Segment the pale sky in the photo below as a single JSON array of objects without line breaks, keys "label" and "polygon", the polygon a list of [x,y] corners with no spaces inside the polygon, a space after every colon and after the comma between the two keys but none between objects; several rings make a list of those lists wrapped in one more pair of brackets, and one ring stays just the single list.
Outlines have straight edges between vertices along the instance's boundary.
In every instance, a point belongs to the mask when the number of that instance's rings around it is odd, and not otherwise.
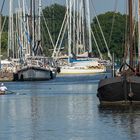
[{"label": "pale sky", "polygon": [[[91,8],[91,12],[92,10],[93,5],[92,7],[93,4],[95,8],[98,15],[99,14],[104,13],[108,11],[114,11],[115,7],[115,3],[117,3],[117,11],[119,11],[123,13],[125,12],[124,8],[125,10],[126,1],[128,0],[89,0],[90,2]],[[42,0],[42,5],[43,7],[49,5],[54,4],[52,3],[57,3],[65,5],[65,1],[67,0]],[[5,6],[4,4],[3,14],[7,14],[7,16],[9,12],[8,8],[9,10],[9,1],[11,0],[5,0]],[[14,7],[17,7],[19,1],[23,1],[21,0],[13,0],[14,4]],[[2,5],[3,0],[0,0],[0,10]],[[24,0],[28,2],[30,1],[28,0]]]}]

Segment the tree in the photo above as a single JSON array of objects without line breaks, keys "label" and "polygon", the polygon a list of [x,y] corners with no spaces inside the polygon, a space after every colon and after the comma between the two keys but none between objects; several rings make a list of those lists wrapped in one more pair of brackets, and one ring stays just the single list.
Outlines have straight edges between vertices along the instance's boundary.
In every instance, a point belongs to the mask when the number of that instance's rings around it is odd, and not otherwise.
[{"label": "tree", "polygon": [[46,22],[48,26],[50,33],[52,37],[52,39],[55,45],[59,32],[60,32],[60,30],[61,26],[66,12],[66,7],[58,4],[54,4],[48,7],[45,7],[43,10],[43,12],[45,19],[42,18],[41,22],[43,29],[43,44],[45,44],[45,48],[43,48],[47,51],[45,51],[47,55],[51,55],[52,53],[53,48],[51,42],[47,29],[45,23]]},{"label": "tree", "polygon": [[[106,40],[108,45],[112,55],[113,52],[117,58],[122,58],[124,50],[124,46],[126,27],[126,15],[122,15],[121,13],[107,12],[108,13],[98,15],[97,17],[98,17],[100,24],[104,34]],[[103,39],[96,19],[95,17],[92,22],[91,26],[96,38],[101,51],[106,57],[107,53]],[[97,51],[95,51],[95,54],[97,54]],[[113,19],[114,17],[114,21]],[[110,36],[111,34],[111,38]],[[94,48],[95,50],[95,47]]]},{"label": "tree", "polygon": [[[7,53],[8,39],[8,16],[2,16],[2,27],[4,23],[4,26],[1,37],[1,51],[2,59],[5,59],[7,57]],[[5,20],[5,24],[4,22]]]},{"label": "tree", "polygon": [[8,42],[8,33],[7,32],[3,32],[2,34],[1,43],[1,52],[3,60],[5,57],[6,59],[7,54],[7,50]]}]

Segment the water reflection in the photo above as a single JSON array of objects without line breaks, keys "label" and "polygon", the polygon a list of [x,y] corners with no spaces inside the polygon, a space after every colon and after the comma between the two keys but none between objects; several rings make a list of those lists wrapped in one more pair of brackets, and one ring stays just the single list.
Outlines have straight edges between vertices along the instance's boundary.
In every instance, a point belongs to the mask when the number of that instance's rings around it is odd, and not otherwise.
[{"label": "water reflection", "polygon": [[23,140],[88,140],[102,140],[106,139],[121,140],[135,140],[140,138],[140,116],[140,107],[138,106],[98,106],[99,101],[96,95],[98,83],[97,82],[101,76],[85,77],[86,76],[78,77],[74,77],[71,76],[67,77],[60,77],[51,81],[39,82],[19,82],[17,88],[15,83],[9,83],[8,85],[9,89],[13,89],[18,91],[22,91],[22,93],[26,93],[25,95],[1,96],[0,97],[0,139],[5,140],[14,140],[18,139]]},{"label": "water reflection", "polygon": [[[122,134],[126,136],[127,136],[128,139],[135,140],[140,138],[140,107],[139,105],[120,106],[106,106],[100,105],[98,106],[99,114],[100,120],[101,118],[103,122],[108,124],[109,125],[113,125],[116,129],[120,129]],[[108,122],[105,120],[108,119]]]},{"label": "water reflection", "polygon": [[31,135],[33,140],[37,140],[38,136],[38,129],[37,129],[39,126],[39,119],[40,115],[39,117],[40,112],[38,106],[40,106],[39,100],[40,99],[36,97],[38,96],[35,96],[31,97],[31,112],[30,110],[31,114],[31,125],[32,135]]},{"label": "water reflection", "polygon": [[[74,96],[70,96],[68,99],[68,109],[67,116],[68,122],[71,127],[73,127],[78,124],[82,126],[88,125],[88,121],[90,121],[93,119],[94,115],[92,110],[93,102],[90,101],[92,100],[91,97],[82,96],[78,97]],[[77,123],[75,123],[76,121]],[[89,122],[91,123],[93,122]]]}]

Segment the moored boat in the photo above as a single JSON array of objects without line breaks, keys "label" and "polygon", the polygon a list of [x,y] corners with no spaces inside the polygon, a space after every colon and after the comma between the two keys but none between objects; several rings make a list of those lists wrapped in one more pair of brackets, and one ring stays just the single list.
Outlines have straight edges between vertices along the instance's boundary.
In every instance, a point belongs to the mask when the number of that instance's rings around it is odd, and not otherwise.
[{"label": "moored boat", "polygon": [[[50,59],[46,57],[45,56],[42,45],[41,40],[41,24],[40,26],[41,20],[41,0],[38,1],[38,5],[37,2],[35,0],[31,0],[30,3],[30,17],[28,16],[29,23],[27,22],[25,22],[26,25],[24,30],[26,30],[23,32],[26,32],[26,39],[19,39],[26,41],[23,43],[19,43],[20,48],[20,64],[18,68],[17,67],[17,71],[14,75],[14,80],[27,81],[46,80],[52,79],[56,77],[57,72],[57,68],[52,65],[52,58]],[[25,10],[21,12],[25,15],[21,17],[23,21],[26,15]],[[24,46],[22,46],[22,44],[27,44]],[[38,8],[38,12],[37,10]],[[36,18],[37,17],[39,18]]]},{"label": "moored boat", "polygon": [[[71,0],[67,1],[67,9],[66,13],[59,36],[59,39],[62,33],[62,39],[64,39],[64,34],[67,30],[68,41],[66,46],[67,48],[66,49],[62,49],[61,44],[62,46],[62,40],[60,41],[58,40],[56,45],[54,49],[53,56],[58,60],[60,68],[60,74],[92,74],[106,72],[106,66],[102,63],[97,60],[99,60],[103,59],[99,53],[100,56],[97,56],[93,50],[92,37],[91,33],[92,33],[91,27],[90,10],[90,3],[91,2],[82,0],[83,1],[73,1]],[[83,7],[81,10],[81,6]],[[110,54],[109,51],[108,54]]]},{"label": "moored boat", "polygon": [[96,61],[94,60],[95,61],[84,59],[86,60],[81,59],[83,60],[76,61],[72,63],[70,64],[72,65],[66,65],[61,67],[60,74],[90,74],[101,73],[106,71],[106,67],[103,65],[102,65]]},{"label": "moored boat", "polygon": [[140,104],[140,92],[139,94],[140,88],[140,77],[132,75],[132,76],[123,77],[123,76],[116,77],[112,78],[107,78],[103,79],[99,82],[98,93],[97,95],[99,99],[102,104],[119,103],[131,103],[129,102],[137,103],[139,102]]},{"label": "moored boat", "polygon": [[[136,58],[137,53],[135,55],[134,51],[134,47],[135,41],[133,33],[134,32],[134,28],[133,19],[134,19],[133,14],[133,9],[135,2],[132,0],[128,0],[129,8],[129,24],[130,22],[129,29],[129,40],[127,48],[129,47],[130,48],[126,50],[129,51],[126,53],[125,51],[125,54],[129,54],[127,57],[125,56],[122,64],[117,75],[112,74],[112,77],[107,77],[104,79],[100,80],[98,87],[98,91],[97,96],[98,97],[101,104],[116,104],[120,103],[129,104],[136,103],[140,103],[140,49],[138,49],[138,55]],[[139,6],[138,7],[138,17],[140,17],[140,1],[137,1]],[[138,31],[140,34],[140,21],[138,21],[139,28],[138,26],[139,31]],[[129,58],[129,63],[127,62],[127,58]],[[138,41],[139,43],[140,39],[140,37]],[[137,49],[136,47],[135,50]],[[134,60],[135,57],[136,59]],[[138,61],[137,59],[138,57]]]},{"label": "moored boat", "polygon": [[15,79],[13,80],[17,81],[15,80],[26,81],[32,81],[43,80],[47,80],[55,78],[56,74],[56,69],[54,68],[53,70],[53,65],[51,68],[50,66],[50,62],[48,65],[48,59],[45,57],[30,57],[27,59],[26,57],[26,62],[24,64],[21,68],[19,68],[15,74]]},{"label": "moored boat", "polygon": [[30,81],[43,80],[47,80],[51,79],[51,71],[46,69],[47,68],[43,68],[35,66],[36,67],[32,66],[28,67],[29,66],[25,67],[24,67],[18,71],[17,70],[18,76],[18,78],[14,80],[26,81]]}]

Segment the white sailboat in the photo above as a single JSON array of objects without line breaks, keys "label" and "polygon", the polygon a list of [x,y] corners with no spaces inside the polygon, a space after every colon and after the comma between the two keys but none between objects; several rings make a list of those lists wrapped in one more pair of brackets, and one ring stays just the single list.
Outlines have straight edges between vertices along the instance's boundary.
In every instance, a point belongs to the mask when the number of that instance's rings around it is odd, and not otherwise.
[{"label": "white sailboat", "polygon": [[104,72],[106,71],[106,68],[95,60],[81,59],[80,61],[80,59],[76,61],[71,64],[71,66],[67,66],[67,65],[61,67],[61,74],[90,74]]},{"label": "white sailboat", "polygon": [[[67,5],[67,9],[65,21],[64,21],[67,27],[68,31],[68,54],[66,55],[67,59],[62,59],[63,56],[59,56],[57,51],[56,56],[56,57],[60,58],[60,65],[61,69],[60,73],[63,74],[83,74],[105,72],[106,70],[105,66],[98,62],[99,59],[94,58],[90,58],[92,51],[91,32],[90,19],[89,0],[68,0],[66,1]],[[54,57],[55,55],[56,50],[60,51],[60,48],[54,50]],[[66,30],[66,27],[63,28]]]},{"label": "white sailboat", "polygon": [[[24,40],[27,42],[18,42],[21,47],[20,48],[20,55],[21,67],[18,69],[16,74],[15,75],[15,80],[48,80],[54,78],[56,75],[56,69],[53,69],[50,64],[51,59],[48,58],[43,55],[43,51],[41,45],[41,36],[40,25],[41,7],[41,0],[38,1],[38,20],[36,20],[36,13],[35,15],[36,7],[36,2],[35,0],[31,0],[30,3],[31,8],[30,9],[30,14],[26,20],[25,17],[25,10],[22,11],[24,16],[23,17],[24,24],[23,26],[25,27],[21,27],[21,30],[25,29],[23,30],[25,31],[20,31],[25,33],[23,34],[27,36],[25,38],[24,35],[22,39],[19,40]],[[23,4],[24,6],[24,2],[23,0]],[[29,20],[29,25],[28,23]],[[26,21],[27,19],[27,23]]]}]

